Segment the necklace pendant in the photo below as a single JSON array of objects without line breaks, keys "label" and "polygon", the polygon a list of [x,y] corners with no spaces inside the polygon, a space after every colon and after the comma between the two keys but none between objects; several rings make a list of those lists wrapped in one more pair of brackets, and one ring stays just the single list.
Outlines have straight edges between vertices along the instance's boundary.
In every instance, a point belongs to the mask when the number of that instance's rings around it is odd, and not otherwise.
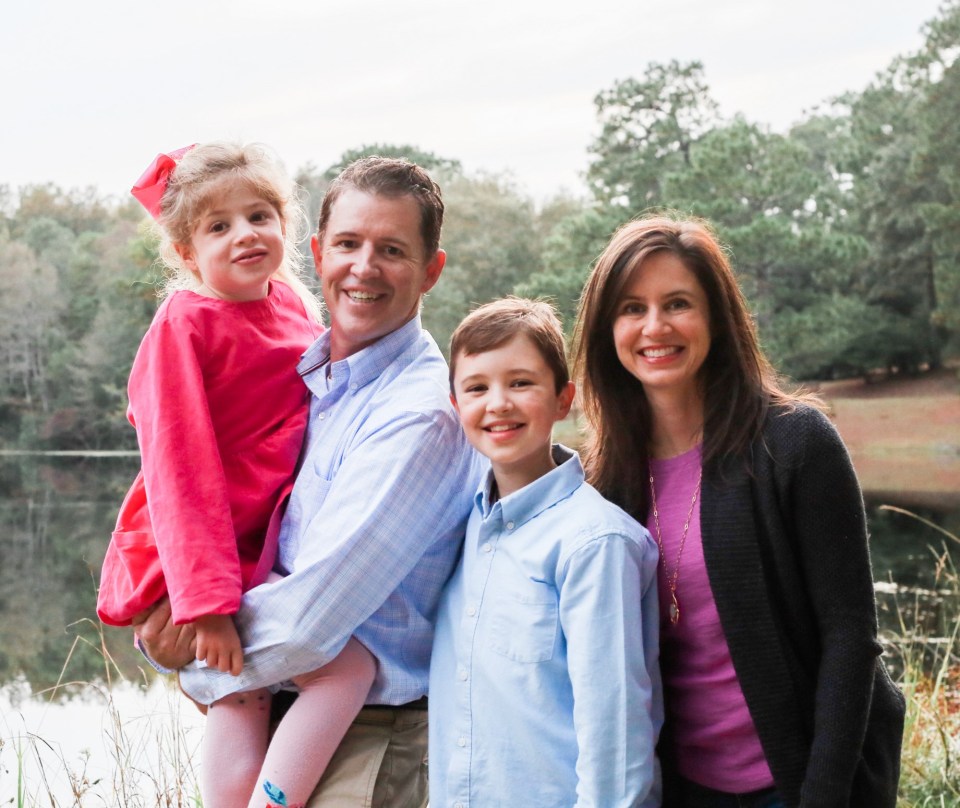
[{"label": "necklace pendant", "polygon": [[672,601],[669,605],[668,613],[671,625],[675,625],[679,622],[680,613],[679,606],[675,594],[672,594]]}]

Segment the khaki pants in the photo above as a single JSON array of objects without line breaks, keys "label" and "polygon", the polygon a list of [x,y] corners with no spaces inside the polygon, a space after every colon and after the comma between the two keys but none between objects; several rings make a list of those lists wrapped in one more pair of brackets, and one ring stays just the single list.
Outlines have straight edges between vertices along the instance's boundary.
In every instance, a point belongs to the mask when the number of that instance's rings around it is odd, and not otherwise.
[{"label": "khaki pants", "polygon": [[423,808],[427,805],[428,789],[426,756],[427,748],[427,710],[402,708],[366,707],[359,713],[331,760],[316,790],[307,804],[307,808]]}]

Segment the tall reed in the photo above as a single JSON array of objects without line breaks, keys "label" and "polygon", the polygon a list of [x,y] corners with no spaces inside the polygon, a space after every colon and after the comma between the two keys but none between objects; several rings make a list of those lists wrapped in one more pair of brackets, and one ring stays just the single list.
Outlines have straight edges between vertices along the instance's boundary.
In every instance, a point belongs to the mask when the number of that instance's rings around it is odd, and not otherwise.
[{"label": "tall reed", "polygon": [[[102,625],[88,620],[81,627],[54,688],[32,694],[24,681],[4,688],[5,701],[21,705],[5,714],[0,725],[0,804],[26,808],[83,808],[106,805],[127,808],[200,808],[197,768],[200,732],[191,706],[167,682],[142,670],[140,683],[125,680],[104,643]],[[64,751],[62,742],[43,737],[31,724],[42,724],[61,707],[54,703],[56,695],[70,692],[69,708],[92,718],[70,728],[89,746],[74,756]],[[72,656],[79,643],[96,644],[103,657],[103,682],[71,681],[68,675]],[[27,717],[26,706],[46,709],[33,709]]]},{"label": "tall reed", "polygon": [[937,602],[932,621],[922,606],[919,594],[913,593],[911,602],[896,594],[899,631],[887,639],[892,656],[902,670],[900,685],[907,699],[907,707],[898,808],[960,808],[960,577],[955,559],[956,547],[960,542],[957,536],[911,512],[889,506],[882,506],[887,510],[899,512],[923,522],[944,537],[939,546],[930,548]]}]

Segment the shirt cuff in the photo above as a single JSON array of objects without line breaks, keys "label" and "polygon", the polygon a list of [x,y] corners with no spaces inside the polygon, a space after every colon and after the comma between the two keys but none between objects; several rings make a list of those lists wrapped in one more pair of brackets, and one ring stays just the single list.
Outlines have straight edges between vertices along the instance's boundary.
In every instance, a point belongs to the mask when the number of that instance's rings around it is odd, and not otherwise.
[{"label": "shirt cuff", "polygon": [[148,653],[138,634],[134,634],[135,645],[149,665],[154,668],[157,672],[167,675],[176,672],[172,669],[169,669],[161,665],[152,659]]}]

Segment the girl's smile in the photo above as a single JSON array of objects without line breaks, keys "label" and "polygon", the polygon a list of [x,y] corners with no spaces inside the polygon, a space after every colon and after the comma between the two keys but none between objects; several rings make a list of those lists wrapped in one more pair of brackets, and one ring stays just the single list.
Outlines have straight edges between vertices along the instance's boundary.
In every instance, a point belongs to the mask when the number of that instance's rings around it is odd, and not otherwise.
[{"label": "girl's smile", "polygon": [[197,291],[201,295],[239,302],[262,299],[267,296],[270,278],[279,270],[284,254],[284,230],[277,210],[245,184],[238,182],[226,183],[201,217],[191,238],[191,244],[176,247],[188,269],[198,277],[202,285]]}]

